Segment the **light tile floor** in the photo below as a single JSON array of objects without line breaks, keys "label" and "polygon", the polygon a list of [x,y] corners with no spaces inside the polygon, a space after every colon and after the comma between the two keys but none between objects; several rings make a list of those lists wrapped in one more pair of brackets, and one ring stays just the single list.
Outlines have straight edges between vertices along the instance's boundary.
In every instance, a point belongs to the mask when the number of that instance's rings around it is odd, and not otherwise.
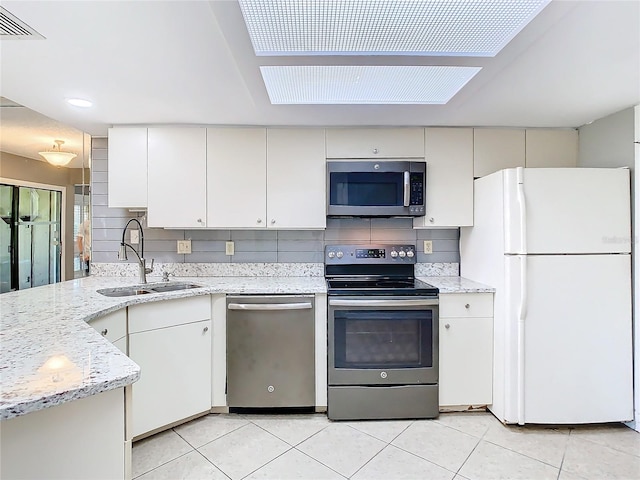
[{"label": "light tile floor", "polygon": [[407,479],[471,479],[573,480],[578,479],[640,479],[640,434],[622,425],[584,426],[573,428],[556,428],[504,426],[489,413],[442,413],[437,420],[332,422],[324,415],[209,415],[135,443],[133,447],[133,477],[140,480],[165,479],[278,479],[382,479],[386,480]]}]

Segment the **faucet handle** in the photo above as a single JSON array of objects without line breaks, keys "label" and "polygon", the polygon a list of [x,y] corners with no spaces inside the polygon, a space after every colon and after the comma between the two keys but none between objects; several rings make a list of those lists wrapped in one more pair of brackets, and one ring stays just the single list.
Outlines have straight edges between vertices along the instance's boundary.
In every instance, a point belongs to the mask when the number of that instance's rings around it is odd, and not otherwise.
[{"label": "faucet handle", "polygon": [[175,273],[171,272],[170,272],[167,270],[163,270],[162,282],[163,281],[169,282],[169,276],[175,276]]},{"label": "faucet handle", "polygon": [[153,271],[154,259],[152,258],[151,262],[150,267],[146,267],[145,265],[145,273],[152,273]]}]

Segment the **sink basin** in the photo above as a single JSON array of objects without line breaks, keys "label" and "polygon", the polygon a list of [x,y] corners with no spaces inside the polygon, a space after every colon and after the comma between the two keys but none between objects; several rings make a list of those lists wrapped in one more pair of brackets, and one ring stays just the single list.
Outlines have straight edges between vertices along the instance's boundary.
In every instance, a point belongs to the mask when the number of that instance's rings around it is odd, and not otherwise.
[{"label": "sink basin", "polygon": [[109,288],[105,289],[97,290],[97,293],[110,297],[116,297],[131,296],[147,294],[154,293],[152,290],[137,286],[138,287],[129,287]]},{"label": "sink basin", "polygon": [[201,288],[201,285],[194,284],[190,283],[170,283],[172,284],[161,285],[150,287],[150,290],[160,293],[164,292],[168,292],[188,289]]},{"label": "sink basin", "polygon": [[127,287],[120,287],[97,290],[97,293],[110,297],[119,297],[130,296],[177,291],[203,287],[200,285],[189,283],[166,283],[168,284],[153,285],[145,286],[147,285],[140,286],[142,285]]}]

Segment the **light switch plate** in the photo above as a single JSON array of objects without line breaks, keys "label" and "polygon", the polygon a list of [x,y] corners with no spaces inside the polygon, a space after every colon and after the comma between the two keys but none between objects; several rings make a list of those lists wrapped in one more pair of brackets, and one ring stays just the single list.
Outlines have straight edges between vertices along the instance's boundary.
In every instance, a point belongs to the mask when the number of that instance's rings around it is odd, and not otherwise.
[{"label": "light switch plate", "polygon": [[432,242],[431,240],[424,240],[423,245],[423,252],[426,254],[431,254],[433,253]]},{"label": "light switch plate", "polygon": [[191,246],[191,240],[178,240],[177,243],[177,253],[180,254],[190,254],[192,253]]},{"label": "light switch plate", "polygon": [[130,233],[130,241],[132,245],[139,244],[140,238],[140,234],[139,230],[131,230]]},{"label": "light switch plate", "polygon": [[234,246],[234,242],[232,241],[227,241],[225,245],[225,254],[230,256],[234,255],[235,251]]}]

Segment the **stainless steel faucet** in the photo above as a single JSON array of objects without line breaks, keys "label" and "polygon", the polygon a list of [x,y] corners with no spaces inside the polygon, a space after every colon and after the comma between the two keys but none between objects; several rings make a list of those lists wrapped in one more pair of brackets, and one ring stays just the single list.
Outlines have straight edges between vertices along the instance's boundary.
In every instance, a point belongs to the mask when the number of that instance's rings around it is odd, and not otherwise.
[{"label": "stainless steel faucet", "polygon": [[[146,267],[146,261],[144,258],[144,244],[143,229],[141,224],[137,219],[133,218],[128,221],[123,230],[121,244],[118,253],[118,258],[121,262],[127,260],[126,247],[128,247],[133,251],[137,258],[139,265],[139,279],[140,283],[147,283],[146,274],[153,272],[153,265],[154,261],[152,258],[150,267]],[[125,242],[125,235],[128,227],[131,222],[136,222],[140,233],[140,254],[129,244]]]}]

